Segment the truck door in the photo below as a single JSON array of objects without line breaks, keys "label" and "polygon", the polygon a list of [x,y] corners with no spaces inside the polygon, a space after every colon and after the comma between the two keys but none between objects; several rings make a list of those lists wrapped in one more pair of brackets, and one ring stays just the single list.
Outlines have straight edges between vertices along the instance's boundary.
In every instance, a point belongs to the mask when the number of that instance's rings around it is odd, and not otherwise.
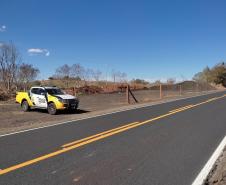
[{"label": "truck door", "polygon": [[45,90],[42,88],[32,88],[31,90],[30,97],[31,95],[31,100],[34,102],[35,106],[42,108],[47,108],[47,102],[45,94]]}]

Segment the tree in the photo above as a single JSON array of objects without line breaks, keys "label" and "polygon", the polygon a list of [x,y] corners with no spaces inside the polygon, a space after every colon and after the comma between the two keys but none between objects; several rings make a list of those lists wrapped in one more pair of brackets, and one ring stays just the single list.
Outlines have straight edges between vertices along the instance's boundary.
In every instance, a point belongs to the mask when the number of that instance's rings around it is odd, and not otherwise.
[{"label": "tree", "polygon": [[111,74],[114,84],[116,82],[117,72],[114,70],[112,70]]},{"label": "tree", "polygon": [[203,73],[201,72],[199,72],[195,74],[193,78],[193,80],[197,82],[201,82],[205,81],[204,78]]},{"label": "tree", "polygon": [[57,68],[54,76],[59,79],[63,81],[66,85],[67,88],[69,85],[70,76],[71,70],[70,66],[69,66],[66,64],[64,64],[64,65]]},{"label": "tree", "polygon": [[38,68],[33,67],[33,65],[29,64],[22,63],[19,67],[18,72],[18,80],[22,85],[25,91],[26,89],[27,91],[29,83],[34,80],[35,80],[37,76],[40,72]]},{"label": "tree", "polygon": [[219,64],[218,64],[212,68],[211,72],[212,76],[212,81],[217,84],[223,84],[221,85],[226,86],[226,66],[224,62],[223,62]]},{"label": "tree", "polygon": [[167,80],[167,84],[171,85],[175,84],[176,80],[173,78],[168,78]]},{"label": "tree", "polygon": [[64,64],[64,65],[57,68],[55,74],[55,76],[62,79],[65,78],[69,78],[70,76],[70,70],[71,72],[70,66],[69,66],[66,64]]},{"label": "tree", "polygon": [[127,74],[124,72],[120,74],[120,82],[122,83],[126,83],[127,81]]},{"label": "tree", "polygon": [[84,70],[84,68],[79,64],[73,64],[71,67],[71,76],[75,78],[77,77],[81,78],[82,74]]},{"label": "tree", "polygon": [[72,76],[75,81],[75,87],[80,87],[81,85],[82,80],[84,76],[84,72],[85,70],[81,65],[77,63],[78,64],[73,64],[71,67],[71,78]]},{"label": "tree", "polygon": [[92,80],[93,72],[93,70],[89,68],[85,69],[86,68],[83,68],[82,75],[83,76],[81,76],[83,81],[85,84],[86,86],[87,82],[88,81]]},{"label": "tree", "polygon": [[49,80],[53,80],[56,79],[52,76],[48,77]]},{"label": "tree", "polygon": [[134,79],[130,82],[133,83],[138,84],[147,85],[150,83],[142,79]]},{"label": "tree", "polygon": [[202,72],[200,72],[194,75],[193,80],[197,81],[198,82],[204,83],[208,83],[223,84],[221,85],[226,86],[226,66],[224,62],[223,62],[216,65],[212,68],[211,69],[208,67],[204,68]]},{"label": "tree", "polygon": [[15,80],[16,74],[20,60],[20,56],[18,51],[14,44],[11,42],[9,43],[5,43],[0,46],[0,64],[1,78],[3,82],[4,86],[7,90],[9,92],[11,91]]},{"label": "tree", "polygon": [[161,85],[162,84],[161,80],[157,80],[152,84],[157,85]]},{"label": "tree", "polygon": [[207,66],[207,67],[204,68],[203,71],[198,73],[194,75],[193,80],[200,83],[209,83],[213,81],[213,78],[211,69]]},{"label": "tree", "polygon": [[119,82],[122,83],[126,82],[127,74],[123,72],[118,71],[114,71],[113,69],[112,74],[112,76],[114,84],[115,82]]},{"label": "tree", "polygon": [[93,70],[92,73],[93,79],[97,82],[99,82],[100,78],[102,74],[102,72],[98,70]]}]

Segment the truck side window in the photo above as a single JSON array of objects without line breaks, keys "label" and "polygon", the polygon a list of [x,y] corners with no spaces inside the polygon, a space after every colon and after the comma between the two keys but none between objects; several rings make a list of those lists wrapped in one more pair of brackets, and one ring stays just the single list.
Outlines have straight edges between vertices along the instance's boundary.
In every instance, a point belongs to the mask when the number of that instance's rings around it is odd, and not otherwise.
[{"label": "truck side window", "polygon": [[31,91],[31,93],[36,94],[38,94],[38,90],[40,89],[36,88],[32,88]]},{"label": "truck side window", "polygon": [[40,95],[45,94],[45,90],[41,88],[38,89],[38,94]]}]

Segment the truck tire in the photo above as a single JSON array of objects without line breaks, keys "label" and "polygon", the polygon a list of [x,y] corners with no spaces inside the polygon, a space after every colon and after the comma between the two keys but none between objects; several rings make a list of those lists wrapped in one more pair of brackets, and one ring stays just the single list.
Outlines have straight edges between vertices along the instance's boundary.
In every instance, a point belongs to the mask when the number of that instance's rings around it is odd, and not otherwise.
[{"label": "truck tire", "polygon": [[76,108],[74,109],[70,109],[70,112],[75,113],[79,112],[78,111],[78,109]]},{"label": "truck tire", "polygon": [[30,111],[30,107],[27,101],[25,100],[21,103],[21,107],[24,112],[26,112]]},{"label": "truck tire", "polygon": [[57,114],[57,110],[55,104],[54,103],[50,103],[49,102],[48,106],[47,110],[48,108],[48,113],[52,115],[56,115]]}]

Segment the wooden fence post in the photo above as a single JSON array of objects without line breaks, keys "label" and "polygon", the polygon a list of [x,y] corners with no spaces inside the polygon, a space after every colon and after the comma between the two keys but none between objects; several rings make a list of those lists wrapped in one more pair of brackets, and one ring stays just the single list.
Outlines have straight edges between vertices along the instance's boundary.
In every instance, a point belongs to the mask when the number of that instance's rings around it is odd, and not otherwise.
[{"label": "wooden fence post", "polygon": [[181,84],[179,85],[180,89],[180,96],[182,96],[182,85]]},{"label": "wooden fence post", "polygon": [[76,96],[76,91],[74,86],[73,88],[72,92],[73,90],[73,95]]},{"label": "wooden fence post", "polygon": [[131,96],[136,103],[138,103],[138,101],[133,93],[130,89],[130,87],[131,86],[127,85],[126,92],[126,99],[128,104],[130,104],[130,94]]},{"label": "wooden fence post", "polygon": [[160,92],[160,99],[162,99],[162,85],[161,83],[159,88]]},{"label": "wooden fence post", "polygon": [[130,104],[129,91],[129,85],[127,85],[126,92],[126,100],[128,104]]},{"label": "wooden fence post", "polygon": [[132,97],[135,102],[138,103],[138,101],[130,89],[130,86],[129,88],[129,93]]}]

